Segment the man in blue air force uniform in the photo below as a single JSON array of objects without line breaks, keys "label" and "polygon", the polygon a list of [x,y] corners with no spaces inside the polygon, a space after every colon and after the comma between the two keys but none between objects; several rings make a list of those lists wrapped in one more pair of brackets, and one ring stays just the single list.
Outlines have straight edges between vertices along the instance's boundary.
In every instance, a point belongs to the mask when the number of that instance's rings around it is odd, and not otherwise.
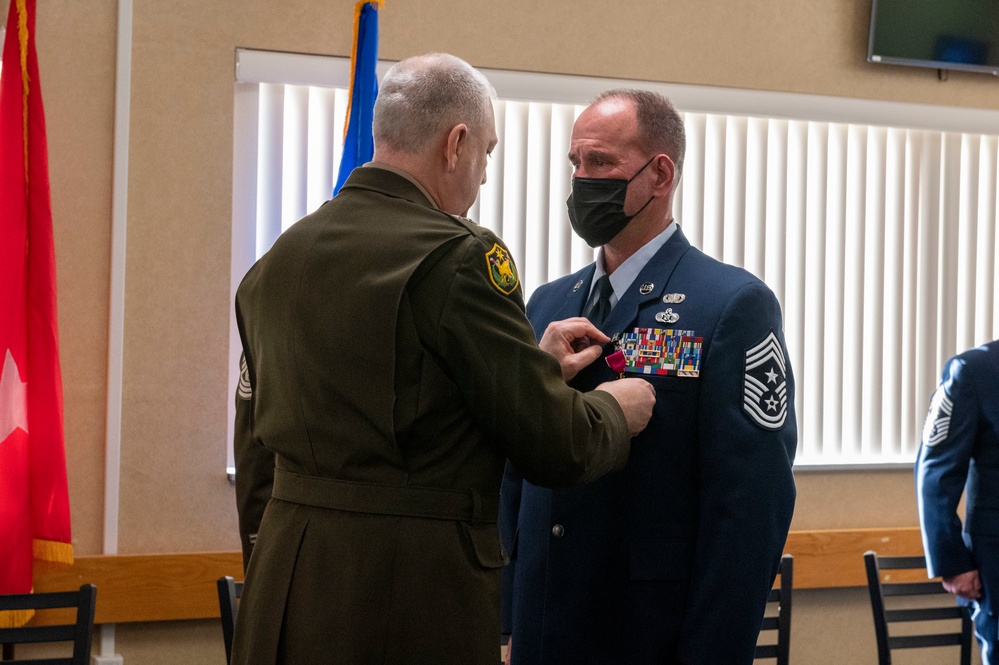
[{"label": "man in blue air force uniform", "polygon": [[[944,367],[940,384],[933,395],[923,430],[922,441],[915,468],[921,527],[929,575],[943,577],[943,587],[959,598],[959,602],[972,607],[976,636],[981,646],[984,665],[999,664],[997,645],[999,597],[999,339],[951,358]],[[956,511],[964,490],[967,490],[964,530]]]},{"label": "man in blue air force uniform", "polygon": [[[504,617],[514,663],[683,663],[687,665],[738,665],[751,663],[768,593],[774,580],[792,516],[795,492],[791,468],[796,446],[793,379],[785,346],[779,302],[765,284],[744,270],[718,262],[692,247],[672,217],[672,201],[681,173],[685,141],[682,120],[665,97],[643,91],[621,90],[604,93],[580,115],[573,128],[569,158],[575,168],[568,212],[575,232],[601,252],[596,263],[538,289],[528,305],[528,315],[539,336],[552,321],[585,314],[615,341],[604,352],[623,351],[625,376],[643,376],[655,386],[658,400],[648,428],[634,439],[627,467],[583,488],[567,490],[544,489],[523,481],[509,465],[502,490],[501,530],[514,559],[506,574]],[[618,375],[604,362],[596,362],[578,374],[570,384],[583,390]]]}]

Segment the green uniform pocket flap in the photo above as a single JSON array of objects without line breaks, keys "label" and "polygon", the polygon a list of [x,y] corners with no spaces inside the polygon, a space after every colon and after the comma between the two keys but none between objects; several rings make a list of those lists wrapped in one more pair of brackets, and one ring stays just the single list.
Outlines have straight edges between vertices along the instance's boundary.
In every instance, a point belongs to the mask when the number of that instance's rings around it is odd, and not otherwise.
[{"label": "green uniform pocket flap", "polygon": [[501,568],[509,562],[509,558],[503,548],[500,540],[498,528],[495,523],[476,525],[461,522],[460,526],[470,544],[475,557],[481,566],[488,568]]}]

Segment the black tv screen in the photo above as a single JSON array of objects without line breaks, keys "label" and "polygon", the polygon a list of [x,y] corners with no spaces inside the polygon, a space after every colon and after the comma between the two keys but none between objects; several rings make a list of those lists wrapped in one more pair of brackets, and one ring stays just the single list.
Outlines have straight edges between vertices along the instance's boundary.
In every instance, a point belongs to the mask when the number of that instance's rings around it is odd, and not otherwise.
[{"label": "black tv screen", "polygon": [[983,72],[999,76],[999,0],[873,0],[868,52],[868,62],[918,66],[938,69]]}]

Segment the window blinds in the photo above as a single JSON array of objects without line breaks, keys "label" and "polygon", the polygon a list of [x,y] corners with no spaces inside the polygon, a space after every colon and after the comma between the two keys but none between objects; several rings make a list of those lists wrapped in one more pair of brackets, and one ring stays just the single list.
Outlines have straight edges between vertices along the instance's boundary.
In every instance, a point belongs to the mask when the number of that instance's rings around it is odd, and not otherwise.
[{"label": "window blinds", "polygon": [[[799,464],[858,464],[911,462],[918,446],[922,420],[942,363],[956,352],[999,337],[999,314],[995,292],[999,246],[995,230],[997,222],[999,139],[991,135],[846,122],[686,111],[687,155],[673,212],[692,243],[708,254],[756,274],[774,290],[783,306],[787,343],[798,386]],[[280,232],[328,199],[338,164],[347,99],[345,81],[338,87],[274,83],[238,83],[234,161],[234,286],[252,261],[269,247]],[[588,264],[596,253],[572,234],[565,208],[572,173],[566,156],[572,124],[584,104],[526,100],[512,97],[495,101],[499,143],[489,163],[486,182],[468,216],[503,236],[517,261],[528,296],[539,285]],[[252,243],[237,238],[252,234]]]}]

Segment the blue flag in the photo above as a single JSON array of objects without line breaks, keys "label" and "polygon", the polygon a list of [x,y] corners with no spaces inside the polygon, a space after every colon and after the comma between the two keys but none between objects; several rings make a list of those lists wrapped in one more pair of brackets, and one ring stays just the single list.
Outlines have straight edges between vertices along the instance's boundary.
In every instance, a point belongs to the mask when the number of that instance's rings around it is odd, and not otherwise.
[{"label": "blue flag", "polygon": [[374,152],[372,128],[374,102],[378,91],[376,68],[378,57],[378,10],[382,0],[360,0],[355,4],[354,19],[354,46],[351,57],[351,84],[342,155],[333,194],[335,196],[353,169],[371,160]]}]

